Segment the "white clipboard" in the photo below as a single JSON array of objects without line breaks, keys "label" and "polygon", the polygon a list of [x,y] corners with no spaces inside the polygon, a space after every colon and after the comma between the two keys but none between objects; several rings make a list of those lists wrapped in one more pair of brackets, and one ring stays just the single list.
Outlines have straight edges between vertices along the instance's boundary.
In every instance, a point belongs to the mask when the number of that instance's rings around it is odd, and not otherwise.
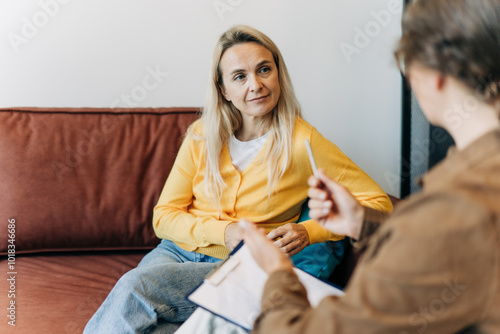
[{"label": "white clipboard", "polygon": [[[188,296],[189,300],[203,308],[247,330],[252,329],[254,321],[260,313],[261,297],[268,276],[258,265],[253,258],[248,247],[241,242],[226,260],[205,278],[204,282]],[[339,296],[344,295],[343,291],[299,269],[293,268],[307,291],[310,304],[314,307],[325,297],[330,295]]]}]

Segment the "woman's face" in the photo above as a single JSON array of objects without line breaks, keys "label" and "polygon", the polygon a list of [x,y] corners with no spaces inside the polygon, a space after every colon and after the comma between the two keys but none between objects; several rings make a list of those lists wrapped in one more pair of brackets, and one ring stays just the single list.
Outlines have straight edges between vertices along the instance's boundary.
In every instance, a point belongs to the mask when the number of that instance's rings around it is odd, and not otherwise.
[{"label": "woman's face", "polygon": [[241,113],[244,121],[265,116],[276,106],[280,96],[280,87],[278,79],[278,71],[272,53],[266,48],[256,43],[250,42],[236,45],[226,50],[221,59],[220,64],[223,85],[221,86],[221,90],[226,100],[231,102]]}]

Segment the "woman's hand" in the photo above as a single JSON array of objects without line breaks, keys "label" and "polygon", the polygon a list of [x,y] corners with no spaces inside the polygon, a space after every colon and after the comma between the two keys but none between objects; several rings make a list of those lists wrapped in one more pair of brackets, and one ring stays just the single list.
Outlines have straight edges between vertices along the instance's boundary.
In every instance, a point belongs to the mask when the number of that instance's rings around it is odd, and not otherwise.
[{"label": "woman's hand", "polygon": [[[290,223],[279,227],[273,230],[267,235],[268,239],[275,240],[274,245],[278,247],[289,257],[298,253],[310,244],[309,237],[308,233],[305,227],[300,224]],[[281,238],[277,240],[277,238]]]},{"label": "woman's hand", "polygon": [[363,208],[349,191],[329,178],[320,168],[318,174],[319,180],[312,176],[309,178],[308,183],[310,187],[308,194],[310,198],[309,203],[310,212],[309,213],[310,217],[319,223],[325,228],[336,234],[348,236],[355,239],[359,239],[363,222],[364,212]]},{"label": "woman's hand", "polygon": [[244,229],[244,241],[246,245],[248,245],[253,257],[259,266],[269,275],[275,271],[282,270],[292,270],[293,265],[290,259],[278,248],[274,244],[266,235],[264,229],[258,229],[254,224],[244,220],[240,220],[239,225]]},{"label": "woman's hand", "polygon": [[236,223],[231,223],[226,227],[225,232],[225,245],[228,250],[231,251],[238,245],[243,238],[243,229]]}]

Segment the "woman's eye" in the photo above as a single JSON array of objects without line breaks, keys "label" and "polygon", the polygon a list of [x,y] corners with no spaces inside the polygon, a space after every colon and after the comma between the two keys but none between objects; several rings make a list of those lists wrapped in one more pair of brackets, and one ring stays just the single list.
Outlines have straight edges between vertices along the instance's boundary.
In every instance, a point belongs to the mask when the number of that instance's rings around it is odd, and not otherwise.
[{"label": "woman's eye", "polygon": [[233,80],[235,81],[239,81],[243,79],[244,79],[244,75],[240,74],[240,75],[235,76]]},{"label": "woman's eye", "polygon": [[262,68],[261,69],[261,73],[267,73],[271,70],[270,69],[269,67],[264,67]]}]

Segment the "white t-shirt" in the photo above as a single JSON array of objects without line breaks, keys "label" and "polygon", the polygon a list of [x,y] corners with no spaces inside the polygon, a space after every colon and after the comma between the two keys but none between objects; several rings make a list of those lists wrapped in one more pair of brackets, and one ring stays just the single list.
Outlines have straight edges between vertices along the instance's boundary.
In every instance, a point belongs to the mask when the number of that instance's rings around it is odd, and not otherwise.
[{"label": "white t-shirt", "polygon": [[238,140],[234,135],[229,138],[228,142],[229,150],[233,165],[240,171],[244,170],[257,155],[264,145],[269,135],[269,131],[268,133],[256,139],[249,141],[243,142]]}]

